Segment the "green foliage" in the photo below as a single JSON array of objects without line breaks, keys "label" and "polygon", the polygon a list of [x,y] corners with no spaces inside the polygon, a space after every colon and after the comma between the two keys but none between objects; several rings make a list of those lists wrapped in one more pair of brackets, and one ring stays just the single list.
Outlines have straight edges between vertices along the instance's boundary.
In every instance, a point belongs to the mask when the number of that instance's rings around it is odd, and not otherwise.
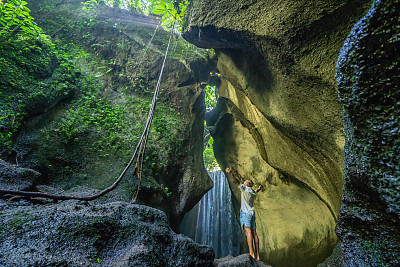
[{"label": "green foliage", "polygon": [[10,41],[12,37],[18,34],[25,36],[32,36],[36,38],[47,39],[47,37],[42,34],[42,29],[34,23],[34,18],[30,14],[30,10],[26,7],[27,3],[26,1],[18,0],[5,0],[0,2],[0,41],[6,40]]},{"label": "green foliage", "polygon": [[22,40],[18,39],[11,42],[0,44],[0,86],[1,90],[0,95],[0,151],[9,151],[13,143],[14,136],[18,132],[27,116],[43,112],[53,103],[59,99],[65,98],[79,86],[78,78],[80,74],[72,64],[67,55],[61,51],[55,50],[54,45],[32,38]]},{"label": "green foliage", "polygon": [[151,9],[152,11],[156,5],[157,5],[158,1],[150,0],[105,0],[104,2],[108,5],[114,7],[125,9],[136,12],[141,13],[148,15]]},{"label": "green foliage", "polygon": [[[148,55],[140,64],[135,61],[136,51],[140,48],[140,44],[132,44],[131,38],[126,38],[125,29],[111,21],[99,20],[96,16],[92,16],[96,1],[89,1],[83,8],[90,16],[75,16],[75,12],[82,14],[82,6],[77,4],[73,13],[70,5],[46,6],[32,14],[38,18],[46,33],[52,33],[54,44],[45,42],[32,37],[18,38],[6,44],[0,44],[0,151],[4,148],[10,152],[14,141],[25,122],[33,123],[32,132],[35,136],[34,146],[40,149],[34,156],[50,176],[70,181],[72,186],[86,180],[86,174],[91,175],[91,171],[83,170],[87,164],[102,162],[113,162],[114,166],[126,162],[130,157],[143,130],[151,102],[152,93],[156,82],[147,69],[160,59],[159,50],[150,48]],[[146,179],[152,178],[157,191],[167,197],[172,195],[171,189],[160,185],[159,178],[170,164],[169,159],[178,160],[188,153],[183,149],[189,136],[183,134],[188,130],[183,128],[185,117],[161,97],[154,118],[144,160],[143,186],[147,186]],[[174,47],[176,57],[190,56],[182,39]],[[160,47],[168,41],[168,36],[157,34],[154,39]],[[28,118],[41,114],[39,122]],[[51,11],[52,19],[43,16]],[[80,154],[89,156],[80,158]]]},{"label": "green foliage", "polygon": [[170,29],[176,24],[176,28],[182,31],[182,25],[186,22],[185,19],[187,8],[190,3],[188,0],[179,1],[173,0],[166,0],[164,1],[159,1],[157,5],[151,13],[158,15],[162,15],[162,25]]},{"label": "green foliage", "polygon": [[[218,164],[215,158],[213,148],[213,138],[210,136],[208,141],[204,149],[203,153],[203,157],[205,166],[208,171],[212,171],[214,168],[218,167]],[[208,112],[215,108],[216,106],[218,95],[216,90],[216,86],[205,85],[207,86],[204,88],[205,94],[205,101],[206,109]],[[207,135],[206,136],[210,135],[209,134],[208,130],[206,128]]]},{"label": "green foliage", "polygon": [[[70,108],[61,116],[54,121],[52,125],[42,131],[42,135],[46,138],[45,142],[50,142],[58,139],[66,145],[72,145],[82,141],[86,142],[90,139],[90,144],[84,144],[91,151],[102,157],[108,157],[110,152],[121,155],[122,158],[128,158],[132,152],[129,148],[138,142],[144,127],[151,102],[150,98],[129,97],[120,104],[117,102],[113,102],[100,94],[100,84],[94,80],[96,79],[85,77],[86,83],[81,85],[88,91],[83,92],[79,99],[72,101]],[[151,175],[155,175],[159,174],[161,169],[168,163],[167,161],[170,156],[179,153],[178,148],[181,144],[182,140],[175,136],[179,136],[180,124],[181,120],[173,109],[160,103],[157,107],[146,152],[145,163],[146,169],[145,174]],[[124,103],[132,103],[128,106]]]},{"label": "green foliage", "polygon": [[[71,108],[68,109],[61,118],[54,122],[51,127],[54,133],[62,137],[64,143],[68,144],[72,142],[78,142],[81,137],[93,136],[94,141],[90,147],[94,151],[98,151],[100,156],[109,156],[104,151],[109,148],[117,150],[122,149],[127,145],[124,141],[133,142],[138,140],[132,140],[138,136],[132,136],[131,131],[135,132],[135,127],[137,127],[127,113],[125,107],[111,102],[100,95],[97,86],[101,86],[92,78],[86,78],[86,84],[85,88],[87,90],[79,99],[72,102]],[[49,141],[53,135],[47,135]],[[128,136],[127,140],[123,138]],[[88,90],[92,86],[92,90]]]},{"label": "green foliage", "polygon": [[175,28],[182,31],[182,27],[186,22],[185,18],[186,16],[187,9],[190,3],[188,0],[162,0],[164,1],[156,0],[105,0],[106,4],[113,7],[117,7],[145,14],[147,15],[151,13],[157,15],[162,15],[162,25],[168,29],[172,29],[172,28],[175,23]]},{"label": "green foliage", "polygon": [[149,159],[152,163],[150,167],[154,175],[160,174],[161,169],[169,163],[168,160],[184,153],[181,149],[184,144],[184,138],[181,132],[185,129],[182,129],[181,124],[184,119],[182,118],[181,114],[177,113],[174,109],[168,106],[163,103],[159,103],[156,109],[153,121],[150,138],[150,144],[148,145]]},{"label": "green foliage", "polygon": [[141,189],[146,189],[147,191],[160,192],[166,196],[166,197],[170,197],[172,194],[172,192],[170,192],[168,187],[164,187],[164,184],[161,184],[161,185],[154,180],[155,179],[150,178],[145,182],[146,184],[142,186],[143,188]]},{"label": "green foliage", "polygon": [[[4,100],[0,102],[0,141],[6,149],[10,149],[12,144],[12,138],[15,133],[20,127],[22,122],[22,118],[24,117],[25,113],[24,109],[25,105],[23,102],[21,93],[9,96],[4,98]],[[0,98],[2,93],[0,92]]]},{"label": "green foliage", "polygon": [[205,168],[209,171],[211,171],[215,168],[218,167],[218,164],[215,158],[213,148],[213,139],[211,136],[203,152],[203,156]]},{"label": "green foliage", "polygon": [[216,87],[214,86],[207,85],[205,88],[205,103],[207,111],[209,111],[216,107],[217,99]]},{"label": "green foliage", "polygon": [[82,5],[82,10],[86,15],[90,16],[94,14],[98,5],[98,4],[97,0],[91,0],[84,2]]}]

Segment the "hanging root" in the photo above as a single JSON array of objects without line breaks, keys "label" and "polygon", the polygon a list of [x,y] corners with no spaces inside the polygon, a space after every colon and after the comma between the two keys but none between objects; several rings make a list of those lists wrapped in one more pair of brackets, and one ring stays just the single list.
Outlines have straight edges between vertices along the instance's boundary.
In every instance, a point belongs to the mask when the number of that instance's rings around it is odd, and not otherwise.
[{"label": "hanging root", "polygon": [[[162,74],[163,72],[170,45],[171,38],[173,34],[175,26],[175,24],[170,35],[168,44],[161,69],[156,88],[153,97],[151,108],[150,108],[145,128],[137,145],[132,157],[129,162],[120,175],[112,185],[103,190],[97,194],[89,196],[80,197],[69,195],[58,195],[40,192],[33,192],[14,190],[10,190],[0,189],[0,196],[5,195],[17,196],[36,197],[40,197],[49,199],[60,200],[68,200],[75,199],[73,200],[91,201],[96,199],[110,192],[115,189],[122,179],[132,164],[139,151],[139,154],[134,173],[138,172],[139,183],[138,188],[131,202],[135,202],[140,188],[142,173],[143,162],[145,150],[153,118],[155,108],[160,88]],[[139,164],[139,159],[141,159],[141,163]]]},{"label": "hanging root", "polygon": [[142,142],[139,150],[139,154],[136,165],[138,168],[138,187],[133,197],[131,202],[134,203],[136,202],[140,188],[142,176],[142,173],[144,157],[146,147],[151,125],[153,120],[154,112],[158,96],[160,90],[161,80],[165,64],[169,49],[172,36],[174,31],[175,25],[174,23],[173,29],[171,31],[168,43],[160,73],[154,94],[152,104],[149,113],[145,129],[143,133],[145,137],[144,138]]}]

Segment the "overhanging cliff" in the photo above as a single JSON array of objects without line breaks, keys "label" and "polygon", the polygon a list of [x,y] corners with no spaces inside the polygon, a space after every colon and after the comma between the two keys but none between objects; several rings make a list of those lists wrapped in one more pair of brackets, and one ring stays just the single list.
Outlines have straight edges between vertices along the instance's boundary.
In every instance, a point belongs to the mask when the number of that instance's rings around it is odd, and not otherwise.
[{"label": "overhanging cliff", "polygon": [[[191,22],[184,35],[187,40],[201,47],[215,48],[218,59],[218,67],[221,77],[221,84],[219,88],[220,99],[216,109],[206,116],[208,126],[213,130],[215,156],[222,168],[231,167],[244,179],[253,179],[256,184],[262,184],[264,188],[255,200],[256,220],[261,242],[261,259],[275,266],[299,265],[304,266],[316,265],[330,254],[337,241],[334,231],[341,201],[343,180],[342,176],[344,143],[342,109],[338,99],[335,77],[335,65],[341,47],[352,26],[366,11],[369,6],[368,1],[260,1],[198,1],[193,1],[190,17]],[[239,190],[231,183],[231,188],[235,196],[233,201],[238,212],[240,197]]]}]

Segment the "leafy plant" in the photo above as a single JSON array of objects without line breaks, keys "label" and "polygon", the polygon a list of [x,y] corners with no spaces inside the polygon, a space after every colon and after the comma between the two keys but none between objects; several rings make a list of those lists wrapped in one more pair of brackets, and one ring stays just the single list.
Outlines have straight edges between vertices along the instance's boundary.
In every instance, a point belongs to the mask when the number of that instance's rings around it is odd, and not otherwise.
[{"label": "leafy plant", "polygon": [[218,164],[215,158],[213,148],[213,139],[214,138],[210,137],[209,141],[205,147],[204,151],[203,152],[203,156],[205,168],[209,171],[211,171],[215,168],[218,167]]},{"label": "leafy plant", "polygon": [[95,8],[96,8],[97,4],[98,6],[98,1],[96,0],[91,0],[84,2],[82,5],[82,10],[89,10]]},{"label": "leafy plant", "polygon": [[[204,148],[203,155],[204,164],[206,168],[208,171],[212,171],[214,168],[218,167],[218,164],[215,158],[213,148],[213,139],[210,135],[210,134],[206,127],[205,136],[205,142],[207,142],[207,143]],[[209,113],[212,109],[216,107],[218,95],[216,88],[216,86],[212,86],[208,85],[204,88],[205,94],[205,101],[206,109]],[[209,137],[208,142],[207,141],[208,135]]]},{"label": "leafy plant", "polygon": [[217,96],[216,87],[214,86],[207,85],[205,88],[205,103],[207,111],[209,111],[216,107],[217,100]]},{"label": "leafy plant", "polygon": [[30,14],[30,10],[26,7],[27,3],[26,1],[18,0],[5,0],[0,2],[0,40],[9,40],[9,38],[21,32],[24,35],[33,36],[38,38],[41,37],[47,39],[42,33],[42,29],[34,22],[34,18]]},{"label": "leafy plant", "polygon": [[54,46],[30,36],[23,39],[17,39],[10,42],[0,44],[0,86],[1,90],[0,97],[0,151],[8,153],[13,144],[16,134],[22,126],[25,119],[33,114],[40,114],[53,103],[59,99],[65,99],[70,93],[78,88],[78,78],[80,74],[68,58],[62,51],[58,51]]},{"label": "leafy plant", "polygon": [[25,114],[25,110],[24,109],[25,105],[22,100],[22,94],[18,94],[6,97],[3,102],[2,100],[0,103],[0,142],[3,144],[4,148],[10,149],[12,144],[12,138],[14,134],[19,128],[21,126],[22,120]]},{"label": "leafy plant", "polygon": [[[93,150],[97,151],[101,151],[106,147],[110,147],[114,149],[120,149],[126,144],[121,144],[120,135],[129,134],[123,130],[128,131],[134,125],[128,125],[129,121],[124,119],[124,107],[116,104],[112,104],[96,93],[88,91],[83,97],[78,100],[73,101],[72,106],[59,121],[55,122],[54,128],[57,129],[57,134],[64,136],[64,142],[68,143],[71,141],[78,141],[80,136],[84,133],[92,134],[96,134],[99,139],[97,142],[93,143]],[[95,81],[91,80],[89,83]]]},{"label": "leafy plant", "polygon": [[176,26],[177,29],[182,30],[182,25],[186,22],[185,19],[187,8],[190,3],[188,0],[179,1],[173,0],[167,0],[163,1],[160,1],[157,5],[154,10],[150,11],[154,14],[158,15],[162,15],[162,23],[161,25],[166,27],[170,29],[172,28],[174,24],[178,24]]},{"label": "leafy plant", "polygon": [[187,9],[190,3],[188,0],[162,0],[164,1],[156,0],[105,0],[106,4],[113,7],[118,7],[122,9],[126,9],[137,12],[142,13],[147,15],[151,13],[157,15],[162,15],[162,25],[168,29],[172,29],[172,28],[175,23],[175,28],[182,31],[182,25],[186,22],[185,20]]}]

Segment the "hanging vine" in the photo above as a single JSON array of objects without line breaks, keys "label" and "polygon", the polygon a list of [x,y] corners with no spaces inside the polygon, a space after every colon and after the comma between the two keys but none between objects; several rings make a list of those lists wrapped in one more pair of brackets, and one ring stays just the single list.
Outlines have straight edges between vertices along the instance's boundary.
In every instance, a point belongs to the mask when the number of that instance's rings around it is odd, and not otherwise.
[{"label": "hanging vine", "polygon": [[[25,191],[0,189],[0,195],[12,195],[30,197],[39,197],[57,200],[66,200],[71,199],[89,201],[96,199],[108,193],[116,188],[123,178],[135,160],[136,158],[136,162],[134,174],[138,173],[138,177],[139,181],[138,188],[132,199],[133,202],[136,201],[140,186],[142,174],[144,155],[148,139],[156,105],[159,91],[160,91],[161,79],[173,34],[175,29],[175,20],[173,22],[169,39],[160,73],[153,97],[152,103],[149,111],[146,124],[135,150],[129,162],[114,183],[100,192],[96,194],[88,196],[58,195],[40,192],[31,192]],[[166,22],[169,26],[171,16],[176,19],[178,25],[183,15],[177,15],[183,13],[178,10],[174,12],[170,10],[172,1],[167,3],[161,0],[158,10],[160,13],[164,7],[163,17],[167,18]],[[180,4],[173,4],[173,6],[181,9],[182,10],[187,10]],[[91,0],[90,3],[89,8],[92,8],[92,4],[97,4],[96,0]],[[83,7],[88,8],[87,4]],[[12,0],[13,2],[18,0]]]}]

